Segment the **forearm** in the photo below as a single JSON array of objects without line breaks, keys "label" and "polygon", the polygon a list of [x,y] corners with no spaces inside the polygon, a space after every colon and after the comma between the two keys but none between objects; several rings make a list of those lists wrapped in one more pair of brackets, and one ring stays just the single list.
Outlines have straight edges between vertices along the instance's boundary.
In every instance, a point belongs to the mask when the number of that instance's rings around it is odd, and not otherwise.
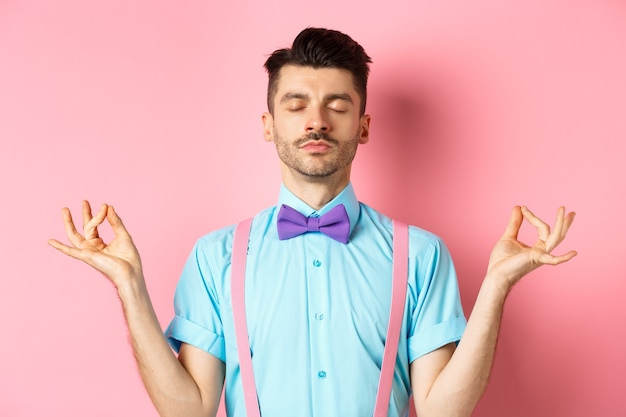
[{"label": "forearm", "polygon": [[[557,212],[557,218],[553,228],[537,217],[525,207],[516,206],[513,210],[506,230],[491,252],[487,272],[463,336],[456,350],[440,349],[414,361],[411,365],[413,387],[419,388],[415,400],[419,417],[442,416],[464,417],[469,416],[487,387],[493,362],[505,300],[511,288],[524,276],[542,265],[556,265],[568,261],[576,255],[576,251],[570,251],[562,255],[552,255],[552,250],[561,243],[574,219],[575,213],[565,213],[565,207],[560,207]],[[518,234],[524,218],[537,229],[538,239],[532,247],[518,240]]]},{"label": "forearm", "polygon": [[155,407],[161,416],[200,416],[215,415],[218,403],[208,404],[209,400],[216,396],[203,394],[191,376],[178,360],[170,348],[165,338],[153,308],[143,279],[137,279],[118,286],[118,293],[121,299],[129,331],[132,346],[141,377]]},{"label": "forearm", "polygon": [[508,292],[507,288],[497,284],[497,280],[487,275],[482,285],[462,338],[452,357],[434,382],[426,398],[421,402],[419,415],[424,417],[433,416],[452,416],[456,417],[469,416],[486,389],[490,375],[496,348],[504,303]]},{"label": "forearm", "polygon": [[[71,246],[51,238],[49,244],[63,253],[84,262],[105,275],[117,290],[122,303],[133,349],[141,376],[149,394],[160,415],[169,417],[180,416],[215,416],[219,402],[224,380],[224,367],[223,362],[204,351],[184,344],[177,358],[171,350],[163,334],[150,300],[143,276],[139,253],[124,225],[112,206],[105,204],[93,217],[89,203],[85,200],[82,205],[83,217],[83,236],[76,229],[70,212],[66,207],[62,212],[66,230]],[[114,239],[107,244],[99,237],[98,228],[107,219],[114,233]]]}]

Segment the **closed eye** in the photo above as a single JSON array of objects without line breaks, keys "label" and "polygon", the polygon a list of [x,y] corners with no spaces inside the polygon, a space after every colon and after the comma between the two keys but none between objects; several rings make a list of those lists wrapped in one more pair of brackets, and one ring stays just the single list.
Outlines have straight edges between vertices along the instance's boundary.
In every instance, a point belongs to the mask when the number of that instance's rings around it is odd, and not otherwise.
[{"label": "closed eye", "polygon": [[347,94],[333,94],[327,98],[327,108],[336,113],[341,114],[345,113],[349,111],[353,104],[352,98]]}]

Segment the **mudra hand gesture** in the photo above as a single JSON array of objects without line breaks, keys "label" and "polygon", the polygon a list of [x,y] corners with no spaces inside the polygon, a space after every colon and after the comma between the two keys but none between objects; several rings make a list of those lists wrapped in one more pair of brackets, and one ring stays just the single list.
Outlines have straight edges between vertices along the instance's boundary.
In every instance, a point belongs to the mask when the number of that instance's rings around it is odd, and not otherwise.
[{"label": "mudra hand gesture", "polygon": [[[142,279],[142,272],[140,256],[129,234],[112,206],[104,204],[96,214],[92,216],[92,211],[88,201],[82,201],[83,234],[77,231],[69,209],[64,208],[62,212],[64,226],[71,246],[62,243],[54,239],[47,241],[50,245],[67,255],[80,260],[86,263],[107,276],[116,287],[129,280]],[[98,234],[98,228],[105,220],[109,222],[115,237],[107,245]]]},{"label": "mudra hand gesture", "polygon": [[[542,265],[557,265],[570,260],[577,254],[574,250],[561,255],[553,255],[552,251],[563,241],[575,217],[574,211],[566,214],[565,207],[560,207],[557,212],[557,217],[553,228],[532,213],[528,208],[516,206],[513,210],[506,230],[491,252],[487,273],[487,276],[498,277],[499,283],[504,284],[508,290],[524,276]],[[524,219],[537,229],[537,241],[531,246],[518,240],[518,234]]]}]

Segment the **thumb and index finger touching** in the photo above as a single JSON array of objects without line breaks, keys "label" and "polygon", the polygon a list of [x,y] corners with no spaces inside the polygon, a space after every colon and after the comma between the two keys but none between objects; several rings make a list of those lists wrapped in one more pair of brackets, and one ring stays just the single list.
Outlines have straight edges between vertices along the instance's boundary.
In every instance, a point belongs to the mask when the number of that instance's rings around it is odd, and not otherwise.
[{"label": "thumb and index finger touching", "polygon": [[99,211],[92,217],[91,208],[89,202],[85,200],[82,205],[83,223],[83,236],[77,230],[70,211],[66,206],[62,210],[62,214],[65,231],[72,246],[67,245],[55,239],[49,239],[48,244],[66,254],[77,258],[79,248],[83,242],[87,239],[99,238],[98,228],[106,219],[110,225],[115,237],[130,236],[119,216],[112,205],[107,204],[103,204]]},{"label": "thumb and index finger touching", "polygon": [[575,212],[566,213],[565,207],[561,206],[557,211],[556,221],[552,229],[542,220],[533,213],[525,206],[515,206],[506,229],[502,238],[518,239],[519,232],[524,220],[528,221],[531,225],[537,229],[538,242],[535,246],[541,242],[544,251],[540,259],[541,263],[556,265],[569,260],[578,254],[573,250],[561,255],[552,255],[551,253],[564,239],[575,218]]}]

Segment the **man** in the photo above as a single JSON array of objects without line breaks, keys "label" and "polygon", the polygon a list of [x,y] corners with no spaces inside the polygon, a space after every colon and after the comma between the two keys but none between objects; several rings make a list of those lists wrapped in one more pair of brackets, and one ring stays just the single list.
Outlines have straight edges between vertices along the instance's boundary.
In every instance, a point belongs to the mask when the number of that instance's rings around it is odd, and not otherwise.
[{"label": "man", "polygon": [[[248,332],[259,406],[263,416],[370,416],[373,412],[390,308],[394,232],[390,219],[357,201],[350,180],[351,165],[358,145],[368,142],[370,117],[365,113],[366,85],[370,59],[361,46],[341,32],[309,28],[300,33],[290,49],[276,50],[265,63],[269,74],[268,111],[262,115],[265,139],[275,144],[279,156],[283,183],[278,204],[256,215],[248,238],[245,289]],[[93,217],[88,202],[83,202],[83,236],[75,228],[69,210],[63,209],[64,223],[72,247],[51,239],[50,244],[64,253],[88,263],[108,277],[119,292],[141,376],[155,406],[162,416],[214,416],[226,380],[226,402],[228,415],[246,416],[233,314],[231,265],[234,227],[227,227],[199,239],[183,270],[175,300],[176,314],[164,337],[150,303],[136,246],[112,206],[104,205]],[[407,415],[411,393],[420,417],[469,416],[487,386],[505,299],[512,286],[524,275],[542,265],[563,263],[576,255],[573,251],[557,257],[550,253],[563,240],[575,216],[560,207],[553,230],[525,208],[515,207],[504,235],[492,251],[487,273],[467,325],[460,304],[455,274],[447,249],[436,236],[412,226],[409,231],[409,269],[407,290],[391,396],[385,411],[391,416]],[[321,232],[322,217],[339,211],[350,220],[345,235],[329,237]],[[286,215],[301,216],[313,231],[297,235],[280,229]],[[537,243],[531,248],[516,239],[524,218],[539,230]],[[108,245],[99,237],[97,228],[107,219],[116,235]]]}]

